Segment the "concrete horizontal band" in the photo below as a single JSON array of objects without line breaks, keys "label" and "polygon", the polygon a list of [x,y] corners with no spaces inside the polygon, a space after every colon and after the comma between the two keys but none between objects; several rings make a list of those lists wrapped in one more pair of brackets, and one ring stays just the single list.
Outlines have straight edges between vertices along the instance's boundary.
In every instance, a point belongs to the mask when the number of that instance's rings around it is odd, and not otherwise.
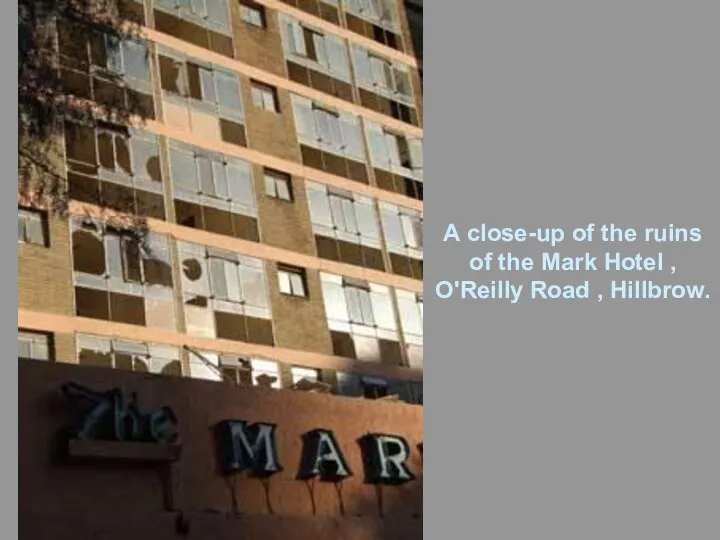
[{"label": "concrete horizontal band", "polygon": [[186,346],[199,350],[249,357],[264,358],[291,365],[301,365],[309,368],[326,369],[399,380],[422,380],[422,371],[379,363],[365,363],[354,360],[318,353],[225,340],[196,337],[178,333],[125,324],[86,318],[37,312],[18,308],[18,328],[43,332],[74,334],[79,333],[96,335],[106,337],[173,346],[181,349]]},{"label": "concrete horizontal band", "polygon": [[[423,289],[423,282],[414,279],[319,258],[290,251],[265,244],[229,237],[156,219],[148,219],[147,224],[150,231],[169,236],[177,240],[191,242],[261,259],[316,270],[371,282],[377,284],[420,293]],[[94,217],[100,219],[106,219],[123,216],[110,210],[86,203],[71,201],[68,208],[72,215]]]},{"label": "concrete horizontal band", "polygon": [[142,27],[138,30],[146,39],[188,55],[209,62],[259,81],[288,91],[335,108],[346,111],[354,115],[363,117],[409,136],[423,138],[423,132],[421,128],[410,125],[398,120],[305,86],[285,78],[270,73],[242,62],[191,44],[182,40],[146,27]]},{"label": "concrete horizontal band", "polygon": [[413,56],[384,45],[317,17],[277,0],[256,0],[257,3],[278,12],[284,13],[296,19],[314,26],[322,30],[336,35],[350,42],[358,45],[391,59],[396,60],[417,69],[418,65],[417,59]]}]

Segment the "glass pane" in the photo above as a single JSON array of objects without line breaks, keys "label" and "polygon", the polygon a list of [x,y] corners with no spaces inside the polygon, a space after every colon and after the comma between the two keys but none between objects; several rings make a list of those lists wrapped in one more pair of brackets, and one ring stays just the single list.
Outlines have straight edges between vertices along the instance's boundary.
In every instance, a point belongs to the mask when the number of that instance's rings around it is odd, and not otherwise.
[{"label": "glass pane", "polygon": [[353,336],[353,340],[355,347],[357,358],[359,360],[367,362],[378,362],[381,360],[378,340],[372,337],[358,336]]},{"label": "glass pane", "polygon": [[419,227],[419,220],[406,215],[401,215],[400,218],[405,240],[408,246],[415,248],[420,248],[421,246],[420,239],[418,235]]},{"label": "glass pane", "polygon": [[283,200],[290,201],[291,197],[289,186],[287,182],[287,179],[283,178],[278,178],[276,181],[277,197]]},{"label": "glass pane", "polygon": [[204,156],[196,156],[196,161],[199,180],[200,178],[200,188],[201,192],[207,195],[214,195],[215,187],[213,176],[212,164],[208,158]]},{"label": "glass pane", "polygon": [[400,247],[405,247],[405,242],[402,224],[401,225],[400,217],[396,212],[385,208],[382,212],[383,231],[384,230],[386,240],[389,245]]},{"label": "glass pane", "polygon": [[194,156],[174,148],[170,148],[171,170],[174,186],[178,189],[185,190],[194,193],[198,193],[197,171]]},{"label": "glass pane", "polygon": [[396,330],[396,323],[394,313],[389,293],[386,289],[382,291],[373,290],[372,294],[368,298],[372,305],[372,312],[374,316],[374,319],[378,327],[389,330]]},{"label": "glass pane", "polygon": [[411,84],[409,74],[405,70],[394,67],[393,70],[393,74],[395,85],[395,90],[399,93],[403,95],[408,97],[412,97]]},{"label": "glass pane", "polygon": [[262,270],[250,268],[246,266],[240,265],[240,274],[242,285],[243,296],[246,303],[252,306],[259,307],[267,307],[267,297],[264,280],[264,275]]},{"label": "glass pane", "polygon": [[202,92],[202,98],[205,102],[214,104],[218,102],[215,90],[215,84],[213,76],[213,72],[207,69],[201,68],[199,70],[200,81]]},{"label": "glass pane", "polygon": [[382,60],[378,58],[374,57],[370,57],[370,63],[372,78],[374,83],[383,88],[389,88],[389,82],[387,76],[387,64]]},{"label": "glass pane", "polygon": [[348,227],[345,220],[344,211],[343,201],[341,197],[330,195],[329,200],[330,209],[332,214],[333,222],[335,227],[342,231],[347,231]]},{"label": "glass pane", "polygon": [[217,197],[226,200],[230,197],[229,196],[227,185],[227,180],[225,174],[225,167],[223,163],[218,161],[213,161],[212,164],[214,187],[214,192]]},{"label": "glass pane", "polygon": [[180,253],[182,273],[182,285],[183,291],[204,296],[208,296],[210,291],[208,265],[205,258],[190,254],[186,254]]},{"label": "glass pane", "polygon": [[354,117],[349,117],[344,115],[340,117],[340,123],[339,125],[342,139],[346,154],[359,160],[364,160],[364,148],[363,148],[359,125]]},{"label": "glass pane", "polygon": [[138,176],[149,179],[152,179],[152,171],[159,167],[158,160],[159,160],[157,144],[153,141],[149,141],[135,137],[131,139],[132,151],[132,163],[133,173]]},{"label": "glass pane", "polygon": [[256,86],[251,86],[251,99],[254,106],[259,107],[263,107],[263,93],[261,89]]},{"label": "glass pane", "polygon": [[284,294],[292,294],[292,289],[290,280],[291,274],[281,271],[278,274],[278,283],[279,291]]},{"label": "glass pane", "polygon": [[420,139],[409,139],[408,141],[409,151],[413,169],[423,169],[423,141]]},{"label": "glass pane", "polygon": [[315,109],[314,114],[316,122],[317,132],[320,139],[330,144],[332,140],[331,128],[330,130],[329,119],[330,115],[326,112],[319,109]]},{"label": "glass pane", "polygon": [[396,136],[386,133],[384,137],[386,146],[388,150],[388,156],[391,164],[397,167],[401,166],[400,156],[398,142]]},{"label": "glass pane", "polygon": [[117,236],[113,234],[107,234],[105,237],[106,255],[109,275],[118,278],[123,278],[123,263],[121,243],[121,239]]},{"label": "glass pane", "polygon": [[362,321],[365,325],[371,326],[375,324],[375,320],[373,314],[373,308],[371,298],[369,292],[364,290],[358,290],[359,306],[360,306]]},{"label": "glass pane", "polygon": [[199,357],[191,352],[189,356],[190,364],[190,377],[208,380],[220,381],[221,377],[218,371],[211,366],[219,366],[219,355],[215,353],[202,352],[202,357]]},{"label": "glass pane", "polygon": [[324,66],[329,67],[328,59],[327,54],[325,48],[325,38],[321,35],[313,32],[311,33],[315,50],[318,63]]},{"label": "glass pane", "polygon": [[130,76],[145,81],[149,81],[150,77],[148,61],[148,51],[144,44],[130,40],[126,40],[123,45],[124,53],[125,73]]},{"label": "glass pane", "polygon": [[339,117],[333,114],[327,114],[330,137],[330,141],[336,148],[340,148],[343,144],[340,125]]},{"label": "glass pane", "polygon": [[331,70],[343,76],[349,76],[349,69],[346,50],[343,43],[340,39],[333,36],[325,36],[325,43],[328,63]]},{"label": "glass pane", "polygon": [[297,384],[300,380],[304,379],[312,381],[318,381],[318,374],[317,370],[305,368],[293,367],[291,371],[292,376],[293,384]]},{"label": "glass pane", "polygon": [[208,17],[211,21],[223,27],[227,27],[229,25],[227,0],[206,0],[206,5]]},{"label": "glass pane", "polygon": [[205,0],[191,0],[191,8],[193,13],[199,16],[205,17],[206,13],[205,4]]},{"label": "glass pane", "polygon": [[322,285],[323,295],[326,313],[328,319],[338,321],[345,322],[349,321],[347,298],[344,290],[342,286],[338,284],[323,281]]},{"label": "glass pane", "polygon": [[294,273],[290,273],[290,282],[293,293],[299,296],[306,296],[305,286],[301,275]]},{"label": "glass pane", "polygon": [[347,304],[347,309],[350,321],[354,323],[363,324],[363,317],[360,296],[360,290],[354,287],[345,287],[345,296]]},{"label": "glass pane", "polygon": [[307,189],[308,199],[312,222],[322,226],[331,227],[333,226],[333,221],[331,213],[330,204],[327,194],[324,190],[311,189]]},{"label": "glass pane", "polygon": [[293,37],[292,44],[293,48],[292,51],[296,54],[303,56],[307,56],[307,50],[305,42],[304,33],[302,28],[299,24],[295,23],[291,23],[291,32]]},{"label": "glass pane", "polygon": [[264,179],[265,183],[265,193],[269,196],[274,197],[278,197],[276,186],[276,181],[274,176],[265,175]]},{"label": "glass pane", "polygon": [[249,206],[255,207],[255,201],[253,196],[251,170],[249,166],[232,165],[228,165],[226,169],[228,185],[229,197],[236,202],[241,202]]},{"label": "glass pane", "polygon": [[231,263],[225,263],[224,267],[227,290],[227,299],[234,302],[241,302],[243,299],[241,291],[240,280],[238,271],[239,267],[238,265]]},{"label": "glass pane", "polygon": [[398,304],[403,331],[408,334],[419,335],[423,335],[422,321],[418,305],[414,302],[405,298],[398,298]]},{"label": "glass pane", "polygon": [[26,229],[25,229],[27,241],[34,244],[44,244],[44,230],[41,217],[37,215],[32,215],[26,222]]},{"label": "glass pane", "polygon": [[239,114],[242,114],[242,106],[240,94],[239,80],[235,77],[224,73],[218,72],[215,75],[217,84],[218,100],[220,105],[233,111]]},{"label": "glass pane", "polygon": [[355,214],[355,204],[350,199],[341,198],[340,200],[342,205],[344,218],[345,217],[346,231],[352,233],[358,233],[359,231],[357,222]]},{"label": "glass pane", "polygon": [[106,35],[105,37],[107,61],[107,69],[116,73],[121,74],[123,73],[123,68],[121,46],[120,42],[115,36]]},{"label": "glass pane", "polygon": [[368,56],[366,51],[357,46],[353,46],[352,49],[353,63],[356,79],[359,85],[367,85],[372,84],[372,72]]},{"label": "glass pane", "polygon": [[32,349],[31,344],[31,340],[18,336],[18,357],[21,358],[28,358],[26,359],[32,358],[31,353]]},{"label": "glass pane", "polygon": [[41,337],[39,336],[32,344],[32,358],[38,360],[49,360],[49,344],[47,338],[44,336]]},{"label": "glass pane", "polygon": [[209,259],[209,264],[211,279],[212,292],[215,297],[221,299],[228,299],[228,290],[226,280],[225,266],[226,262],[220,259]]},{"label": "glass pane", "polygon": [[388,167],[390,160],[390,158],[384,135],[382,132],[368,130],[368,141],[370,149],[371,158],[374,165]]},{"label": "glass pane", "polygon": [[315,116],[310,104],[304,100],[293,99],[293,107],[297,133],[298,133],[299,137],[304,138],[307,140],[317,140],[319,133],[316,128]]}]

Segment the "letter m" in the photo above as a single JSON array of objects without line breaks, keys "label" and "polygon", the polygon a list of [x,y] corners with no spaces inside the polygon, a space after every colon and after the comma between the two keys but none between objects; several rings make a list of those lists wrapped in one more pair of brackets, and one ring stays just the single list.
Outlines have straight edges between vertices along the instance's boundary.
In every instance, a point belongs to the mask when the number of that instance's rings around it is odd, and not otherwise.
[{"label": "letter m", "polygon": [[247,470],[258,476],[270,476],[283,470],[278,460],[275,435],[277,425],[261,423],[251,424],[243,420],[232,420],[219,423],[216,427],[217,439],[219,447],[219,456],[221,469],[226,473],[237,471]]}]

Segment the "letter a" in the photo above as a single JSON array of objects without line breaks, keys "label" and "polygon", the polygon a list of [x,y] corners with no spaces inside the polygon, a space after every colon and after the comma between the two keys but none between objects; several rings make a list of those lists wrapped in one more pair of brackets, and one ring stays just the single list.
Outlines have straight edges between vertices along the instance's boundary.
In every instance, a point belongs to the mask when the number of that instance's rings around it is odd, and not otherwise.
[{"label": "letter a", "polygon": [[447,230],[444,238],[443,241],[446,242],[448,241],[448,238],[453,238],[457,241],[460,241],[460,238],[454,225],[455,224],[450,224]]}]

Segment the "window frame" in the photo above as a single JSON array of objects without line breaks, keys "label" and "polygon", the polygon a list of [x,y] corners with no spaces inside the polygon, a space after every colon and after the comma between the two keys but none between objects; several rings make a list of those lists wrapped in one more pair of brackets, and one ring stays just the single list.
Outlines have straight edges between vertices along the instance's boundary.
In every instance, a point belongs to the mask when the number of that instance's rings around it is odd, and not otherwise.
[{"label": "window frame", "polygon": [[[307,273],[305,269],[301,268],[282,264],[278,264],[277,268],[278,278],[278,290],[283,295],[298,298],[309,298],[309,294],[307,280]],[[282,276],[287,276],[287,282],[288,290],[283,290],[283,283]],[[294,283],[293,277],[297,279]],[[300,291],[295,290],[299,287]]]},{"label": "window frame", "polygon": [[[222,208],[232,213],[257,218],[257,201],[255,192],[253,166],[245,160],[206,150],[176,141],[171,141],[169,148],[169,175],[172,182],[172,194],[174,199],[207,207]],[[202,178],[201,160],[208,161],[209,180]],[[188,166],[192,165],[192,174],[185,172],[179,166],[181,159]],[[243,178],[235,185],[233,171],[237,171]],[[204,180],[208,180],[212,185],[212,192],[207,192]],[[242,191],[247,198],[235,198],[238,194],[242,195]],[[228,193],[224,197],[221,192]]]},{"label": "window frame", "polygon": [[[272,112],[277,114],[281,113],[277,88],[273,86],[254,80],[250,80],[251,90],[251,103],[257,108],[268,112]],[[268,106],[268,99],[271,103],[271,106]]]},{"label": "window frame", "polygon": [[[51,362],[55,360],[54,355],[54,334],[50,332],[44,332],[22,328],[18,328],[18,359],[22,359],[47,362]],[[34,346],[37,345],[38,340],[34,338],[41,338],[45,342],[40,345],[46,347],[47,358],[38,358],[33,355]],[[30,338],[25,341],[29,341],[30,357],[21,356],[19,348],[20,342],[23,337]]]},{"label": "window frame", "polygon": [[[294,203],[295,200],[292,182],[292,176],[286,173],[272,169],[264,168],[263,173],[265,192],[266,196],[281,201],[288,203]],[[281,195],[277,185],[284,185],[287,189],[287,197]],[[272,185],[272,190],[268,188]]]},{"label": "window frame", "polygon": [[258,377],[264,374],[276,377],[275,381],[271,383],[270,388],[275,389],[282,389],[282,375],[279,363],[273,360],[261,358],[252,358],[250,360],[251,378],[253,386],[260,386],[257,381]]},{"label": "window frame", "polygon": [[[263,29],[267,28],[267,23],[265,7],[251,0],[239,0],[239,9],[241,20],[245,23],[252,26]],[[256,13],[259,18],[259,24],[251,16]]]},{"label": "window frame", "polygon": [[[321,370],[313,368],[308,368],[303,366],[299,366],[293,365],[290,370],[293,385],[297,385],[300,381],[304,379],[309,380],[313,382],[322,382]],[[312,376],[308,377],[305,375],[310,375],[312,372]]]},{"label": "window frame", "polygon": [[[18,234],[20,235],[20,230],[21,223],[23,232],[22,238],[18,238],[18,244],[22,244],[30,246],[37,246],[46,248],[50,247],[50,241],[48,217],[47,211],[39,209],[23,206],[18,206]],[[40,241],[31,241],[27,224],[30,222],[36,222],[36,226],[39,226]]]}]

